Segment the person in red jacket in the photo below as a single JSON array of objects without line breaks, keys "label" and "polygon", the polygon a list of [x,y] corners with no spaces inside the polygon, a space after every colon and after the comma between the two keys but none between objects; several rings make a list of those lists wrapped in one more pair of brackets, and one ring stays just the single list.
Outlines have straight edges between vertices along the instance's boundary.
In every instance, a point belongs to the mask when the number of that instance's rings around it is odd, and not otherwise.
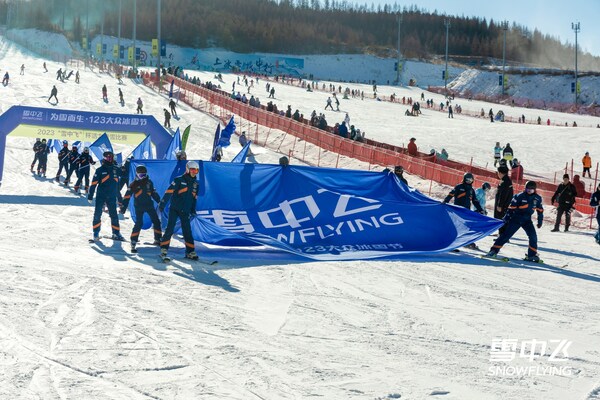
[{"label": "person in red jacket", "polygon": [[408,154],[412,156],[416,156],[418,155],[418,151],[416,143],[415,144],[416,138],[412,137],[414,138],[411,138],[409,144],[407,145],[408,153]]}]

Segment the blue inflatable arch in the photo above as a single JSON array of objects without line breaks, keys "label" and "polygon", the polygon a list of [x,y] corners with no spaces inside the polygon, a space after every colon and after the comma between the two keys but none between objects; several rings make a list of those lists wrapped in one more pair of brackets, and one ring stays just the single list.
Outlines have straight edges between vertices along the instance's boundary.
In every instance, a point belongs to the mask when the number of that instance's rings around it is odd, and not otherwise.
[{"label": "blue inflatable arch", "polygon": [[18,128],[17,135],[25,137],[54,139],[92,142],[106,132],[113,143],[136,145],[149,134],[156,148],[157,158],[162,159],[171,141],[171,136],[152,115],[126,114],[117,114],[19,106],[13,106],[0,116],[0,185],[2,181],[6,141],[6,137]]}]

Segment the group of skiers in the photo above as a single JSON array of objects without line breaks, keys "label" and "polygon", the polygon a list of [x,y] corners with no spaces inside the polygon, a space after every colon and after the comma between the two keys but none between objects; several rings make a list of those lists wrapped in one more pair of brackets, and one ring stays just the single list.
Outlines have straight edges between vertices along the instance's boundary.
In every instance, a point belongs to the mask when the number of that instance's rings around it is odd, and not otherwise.
[{"label": "group of skiers", "polygon": [[[161,246],[161,258],[168,260],[167,253],[177,220],[181,222],[186,248],[184,257],[198,260],[191,231],[190,218],[195,215],[196,199],[198,195],[198,183],[196,176],[200,170],[196,161],[188,161],[186,165],[186,173],[175,179],[162,198],[157,193],[144,165],[137,166],[134,181],[129,184],[129,159],[121,168],[115,161],[113,152],[109,151],[104,152],[101,164],[95,171],[90,185],[90,167],[96,163],[92,158],[86,146],[80,154],[78,146],[73,145],[70,150],[68,141],[64,140],[63,145],[57,156],[59,167],[54,181],[59,182],[64,169],[65,177],[63,184],[68,187],[73,173],[78,178],[73,188],[79,194],[82,183],[89,202],[96,198],[93,220],[93,241],[100,240],[101,218],[105,206],[110,216],[112,234],[111,239],[123,241],[117,212],[124,214],[129,206],[131,198],[135,198],[134,205],[135,223],[130,239],[132,252],[136,253],[144,215],[148,214],[153,224],[154,244]],[[47,157],[50,151],[46,140],[37,138],[33,147],[34,159],[30,167],[33,173],[37,164],[37,175],[46,177]],[[161,225],[154,203],[159,203],[159,211],[163,212],[170,200],[170,205],[166,230],[162,233]],[[184,151],[178,151],[177,160],[186,160],[187,156]],[[122,186],[128,186],[125,196],[121,196]]]}]

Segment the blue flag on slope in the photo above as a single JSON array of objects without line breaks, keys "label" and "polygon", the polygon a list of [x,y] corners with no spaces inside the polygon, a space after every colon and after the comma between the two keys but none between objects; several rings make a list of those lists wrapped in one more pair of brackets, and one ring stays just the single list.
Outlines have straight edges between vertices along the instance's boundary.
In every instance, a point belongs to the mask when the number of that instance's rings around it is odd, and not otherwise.
[{"label": "blue flag on slope", "polygon": [[220,128],[220,124],[218,124],[216,129],[214,138],[213,142],[213,146],[211,158],[210,162],[211,161],[216,161],[217,149],[220,137],[221,130]]},{"label": "blue flag on slope", "polygon": [[181,149],[181,136],[179,128],[178,127],[165,154],[164,160],[175,160],[177,159],[176,155]]},{"label": "blue flag on slope", "polygon": [[231,162],[234,163],[245,163],[246,158],[252,141],[248,141],[248,142],[237,155],[233,158]]},{"label": "blue flag on slope", "polygon": [[94,142],[89,146],[90,151],[94,154],[97,160],[103,160],[103,152],[109,151],[114,152],[112,145],[107,134],[105,133],[101,136]]},{"label": "blue flag on slope", "polygon": [[61,140],[53,139],[52,143],[52,147],[57,153],[60,152],[63,146],[62,147],[62,142]]},{"label": "blue flag on slope", "polygon": [[234,117],[232,116],[228,124],[227,125],[221,132],[220,138],[218,142],[218,146],[222,147],[226,147],[230,145],[230,139],[232,135],[235,131],[236,130],[236,126],[234,122]]},{"label": "blue flag on slope", "polygon": [[152,150],[151,142],[151,138],[149,135],[132,151],[132,157],[135,159],[154,159],[154,156]]}]

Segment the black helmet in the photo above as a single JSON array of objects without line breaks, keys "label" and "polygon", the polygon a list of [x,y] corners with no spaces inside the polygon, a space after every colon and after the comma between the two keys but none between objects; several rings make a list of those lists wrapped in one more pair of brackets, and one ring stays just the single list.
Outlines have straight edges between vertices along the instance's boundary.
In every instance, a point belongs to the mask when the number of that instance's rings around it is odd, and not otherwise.
[{"label": "black helmet", "polygon": [[65,145],[69,146],[68,145],[68,141],[67,140],[63,140],[62,144]]},{"label": "black helmet", "polygon": [[145,165],[140,165],[136,167],[136,173],[147,173],[147,169]]},{"label": "black helmet", "polygon": [[465,173],[463,177],[463,183],[472,184],[474,180],[474,177],[472,173]]},{"label": "black helmet", "polygon": [[482,189],[486,190],[490,190],[491,189],[491,185],[487,182],[484,182],[482,186]]},{"label": "black helmet", "polygon": [[109,151],[105,151],[103,154],[103,156],[104,160],[110,163],[112,163],[114,159],[114,155],[113,152]]},{"label": "black helmet", "polygon": [[526,189],[532,189],[536,190],[537,186],[537,185],[535,181],[527,181],[526,185],[525,186]]}]

